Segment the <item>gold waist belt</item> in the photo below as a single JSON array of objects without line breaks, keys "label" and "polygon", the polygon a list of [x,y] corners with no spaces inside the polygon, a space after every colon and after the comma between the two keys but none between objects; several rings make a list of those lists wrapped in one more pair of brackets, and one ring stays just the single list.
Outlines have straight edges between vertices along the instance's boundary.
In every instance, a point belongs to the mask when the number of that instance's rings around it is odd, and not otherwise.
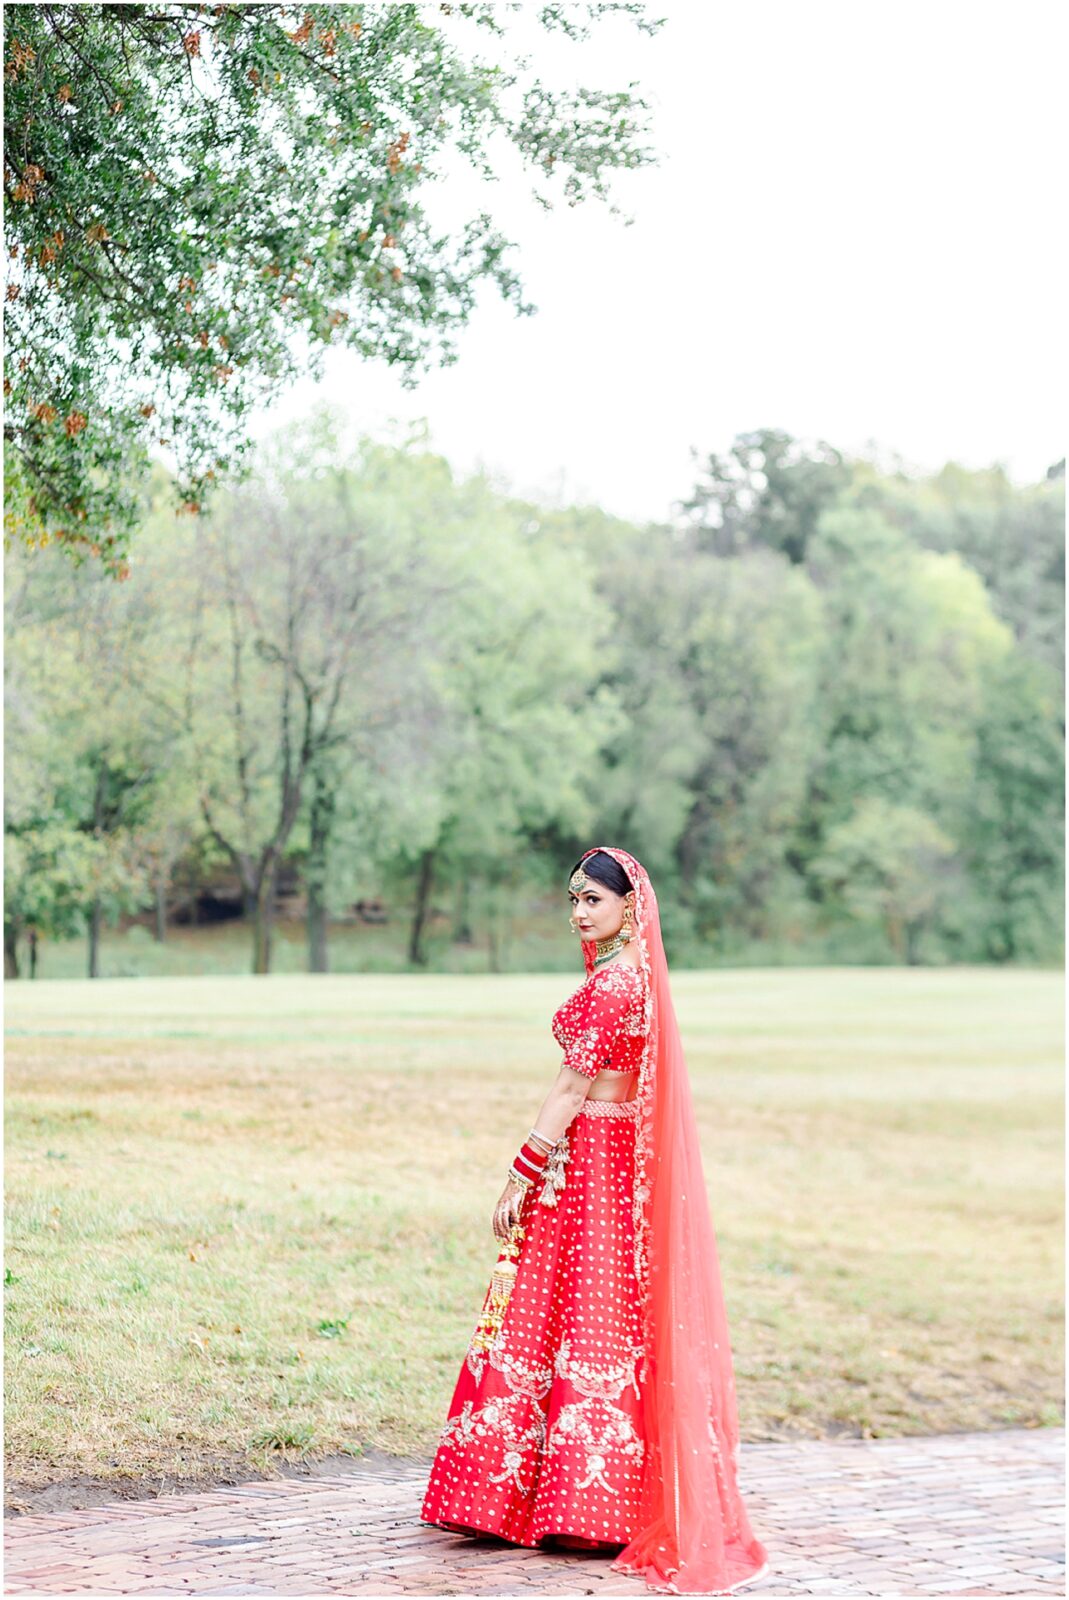
[{"label": "gold waist belt", "polygon": [[637,1097],[629,1101],[620,1102],[600,1099],[591,1100],[588,1095],[584,1100],[580,1108],[580,1113],[585,1115],[624,1118],[633,1118],[637,1116],[638,1102]]}]

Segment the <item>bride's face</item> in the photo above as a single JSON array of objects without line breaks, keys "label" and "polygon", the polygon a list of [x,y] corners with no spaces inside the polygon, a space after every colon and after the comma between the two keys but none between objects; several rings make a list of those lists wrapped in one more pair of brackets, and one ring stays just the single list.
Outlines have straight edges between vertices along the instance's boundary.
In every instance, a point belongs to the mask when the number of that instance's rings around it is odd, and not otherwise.
[{"label": "bride's face", "polygon": [[588,875],[586,885],[579,893],[569,890],[568,897],[572,915],[583,940],[602,940],[610,938],[621,929],[627,904],[634,910],[634,894],[632,890],[625,896],[620,896]]}]

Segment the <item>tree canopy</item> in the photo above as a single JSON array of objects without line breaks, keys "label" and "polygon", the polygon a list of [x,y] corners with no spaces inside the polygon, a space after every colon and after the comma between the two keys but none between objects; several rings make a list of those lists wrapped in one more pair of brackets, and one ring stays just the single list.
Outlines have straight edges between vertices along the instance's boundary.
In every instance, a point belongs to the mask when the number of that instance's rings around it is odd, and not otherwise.
[{"label": "tree canopy", "polygon": [[[173,524],[162,467],[133,582],[116,585],[99,564],[58,565],[20,547],[8,552],[7,625],[6,962],[13,973],[30,927],[46,942],[86,931],[93,972],[104,926],[153,912],[162,939],[170,908],[188,913],[214,885],[243,906],[257,971],[272,964],[271,922],[301,906],[311,970],[325,970],[360,902],[383,895],[395,922],[373,959],[417,965],[452,961],[482,942],[491,965],[556,959],[537,933],[553,875],[593,837],[624,839],[654,875],[674,960],[1050,961],[1061,951],[1063,721],[1055,569],[1046,558],[1064,479],[1014,488],[996,474],[948,472],[913,482],[843,459],[841,489],[806,526],[803,559],[781,546],[782,505],[807,500],[763,473],[735,550],[722,554],[696,530],[632,525],[592,507],[550,510],[505,496],[482,474],[460,481],[422,439],[397,448],[365,440],[349,455],[324,415],[260,448],[249,480],[222,486],[206,516]],[[994,560],[993,527],[1010,549],[1034,552],[1030,591]],[[806,483],[806,446],[784,439],[781,453]],[[1050,626],[1024,626],[1040,604]]]},{"label": "tree canopy", "polygon": [[[150,449],[164,445],[174,453],[177,505],[197,515],[219,476],[242,459],[244,419],[261,394],[304,368],[318,374],[325,348],[341,344],[399,366],[409,384],[427,364],[450,361],[482,281],[492,283],[520,314],[532,313],[504,238],[488,212],[436,222],[429,194],[456,163],[489,179],[507,149],[518,155],[542,205],[608,197],[609,174],[653,159],[646,140],[646,103],[633,92],[545,84],[522,55],[499,47],[515,7],[497,3],[207,4],[162,0],[157,4],[16,4],[6,7],[4,180],[9,244],[5,368],[8,537],[99,556],[109,572],[123,577]],[[550,4],[537,8],[538,27],[577,40],[610,12],[651,33],[660,25],[633,3]]]}]

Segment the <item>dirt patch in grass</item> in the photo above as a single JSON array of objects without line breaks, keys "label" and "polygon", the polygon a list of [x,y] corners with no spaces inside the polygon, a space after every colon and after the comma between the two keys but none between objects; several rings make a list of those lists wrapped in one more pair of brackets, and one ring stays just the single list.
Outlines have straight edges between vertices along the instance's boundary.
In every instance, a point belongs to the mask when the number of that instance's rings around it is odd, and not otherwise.
[{"label": "dirt patch in grass", "polygon": [[317,1460],[278,1460],[272,1472],[238,1458],[203,1463],[203,1471],[183,1477],[168,1474],[132,1477],[120,1476],[104,1478],[87,1474],[74,1474],[44,1485],[5,1480],[4,1518],[57,1513],[112,1504],[175,1497],[269,1478],[303,1480],[342,1475],[384,1477],[405,1476],[419,1467],[429,1473],[433,1457],[398,1457],[371,1448],[361,1458],[346,1454],[329,1455]]},{"label": "dirt patch in grass", "polygon": [[[240,1458],[204,1461],[199,1472],[184,1477],[170,1474],[100,1477],[82,1473],[69,1475],[49,1484],[29,1484],[9,1479],[5,1481],[4,1519],[63,1513],[70,1510],[141,1501],[173,1498],[268,1479],[310,1480],[338,1476],[386,1478],[407,1477],[418,1471],[429,1475],[433,1459],[431,1455],[397,1456],[370,1447],[360,1458],[347,1453],[327,1455],[318,1459],[279,1459],[271,1472]],[[782,1427],[761,1429],[760,1443],[785,1443],[814,1437],[810,1430]],[[866,1437],[864,1429],[855,1423],[828,1422],[823,1435],[829,1439]],[[993,1421],[992,1432],[1003,1431],[1004,1426]]]}]

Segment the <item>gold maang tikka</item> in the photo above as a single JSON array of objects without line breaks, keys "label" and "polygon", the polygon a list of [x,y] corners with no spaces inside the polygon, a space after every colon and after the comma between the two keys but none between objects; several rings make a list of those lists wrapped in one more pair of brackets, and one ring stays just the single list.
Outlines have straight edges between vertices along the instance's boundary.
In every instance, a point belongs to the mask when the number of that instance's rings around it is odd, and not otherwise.
[{"label": "gold maang tikka", "polygon": [[[576,869],[569,881],[569,891],[578,895],[587,885],[588,879],[581,867]],[[569,914],[569,924],[573,933],[581,932],[574,920],[574,915]]]},{"label": "gold maang tikka", "polygon": [[[620,930],[614,935],[596,942],[595,966],[602,964],[612,958],[635,935],[632,923],[632,906],[625,905],[623,922]],[[581,867],[576,869],[569,881],[569,890],[577,894],[585,888],[590,880]],[[569,915],[569,925],[574,933],[580,932],[573,915]]]}]

